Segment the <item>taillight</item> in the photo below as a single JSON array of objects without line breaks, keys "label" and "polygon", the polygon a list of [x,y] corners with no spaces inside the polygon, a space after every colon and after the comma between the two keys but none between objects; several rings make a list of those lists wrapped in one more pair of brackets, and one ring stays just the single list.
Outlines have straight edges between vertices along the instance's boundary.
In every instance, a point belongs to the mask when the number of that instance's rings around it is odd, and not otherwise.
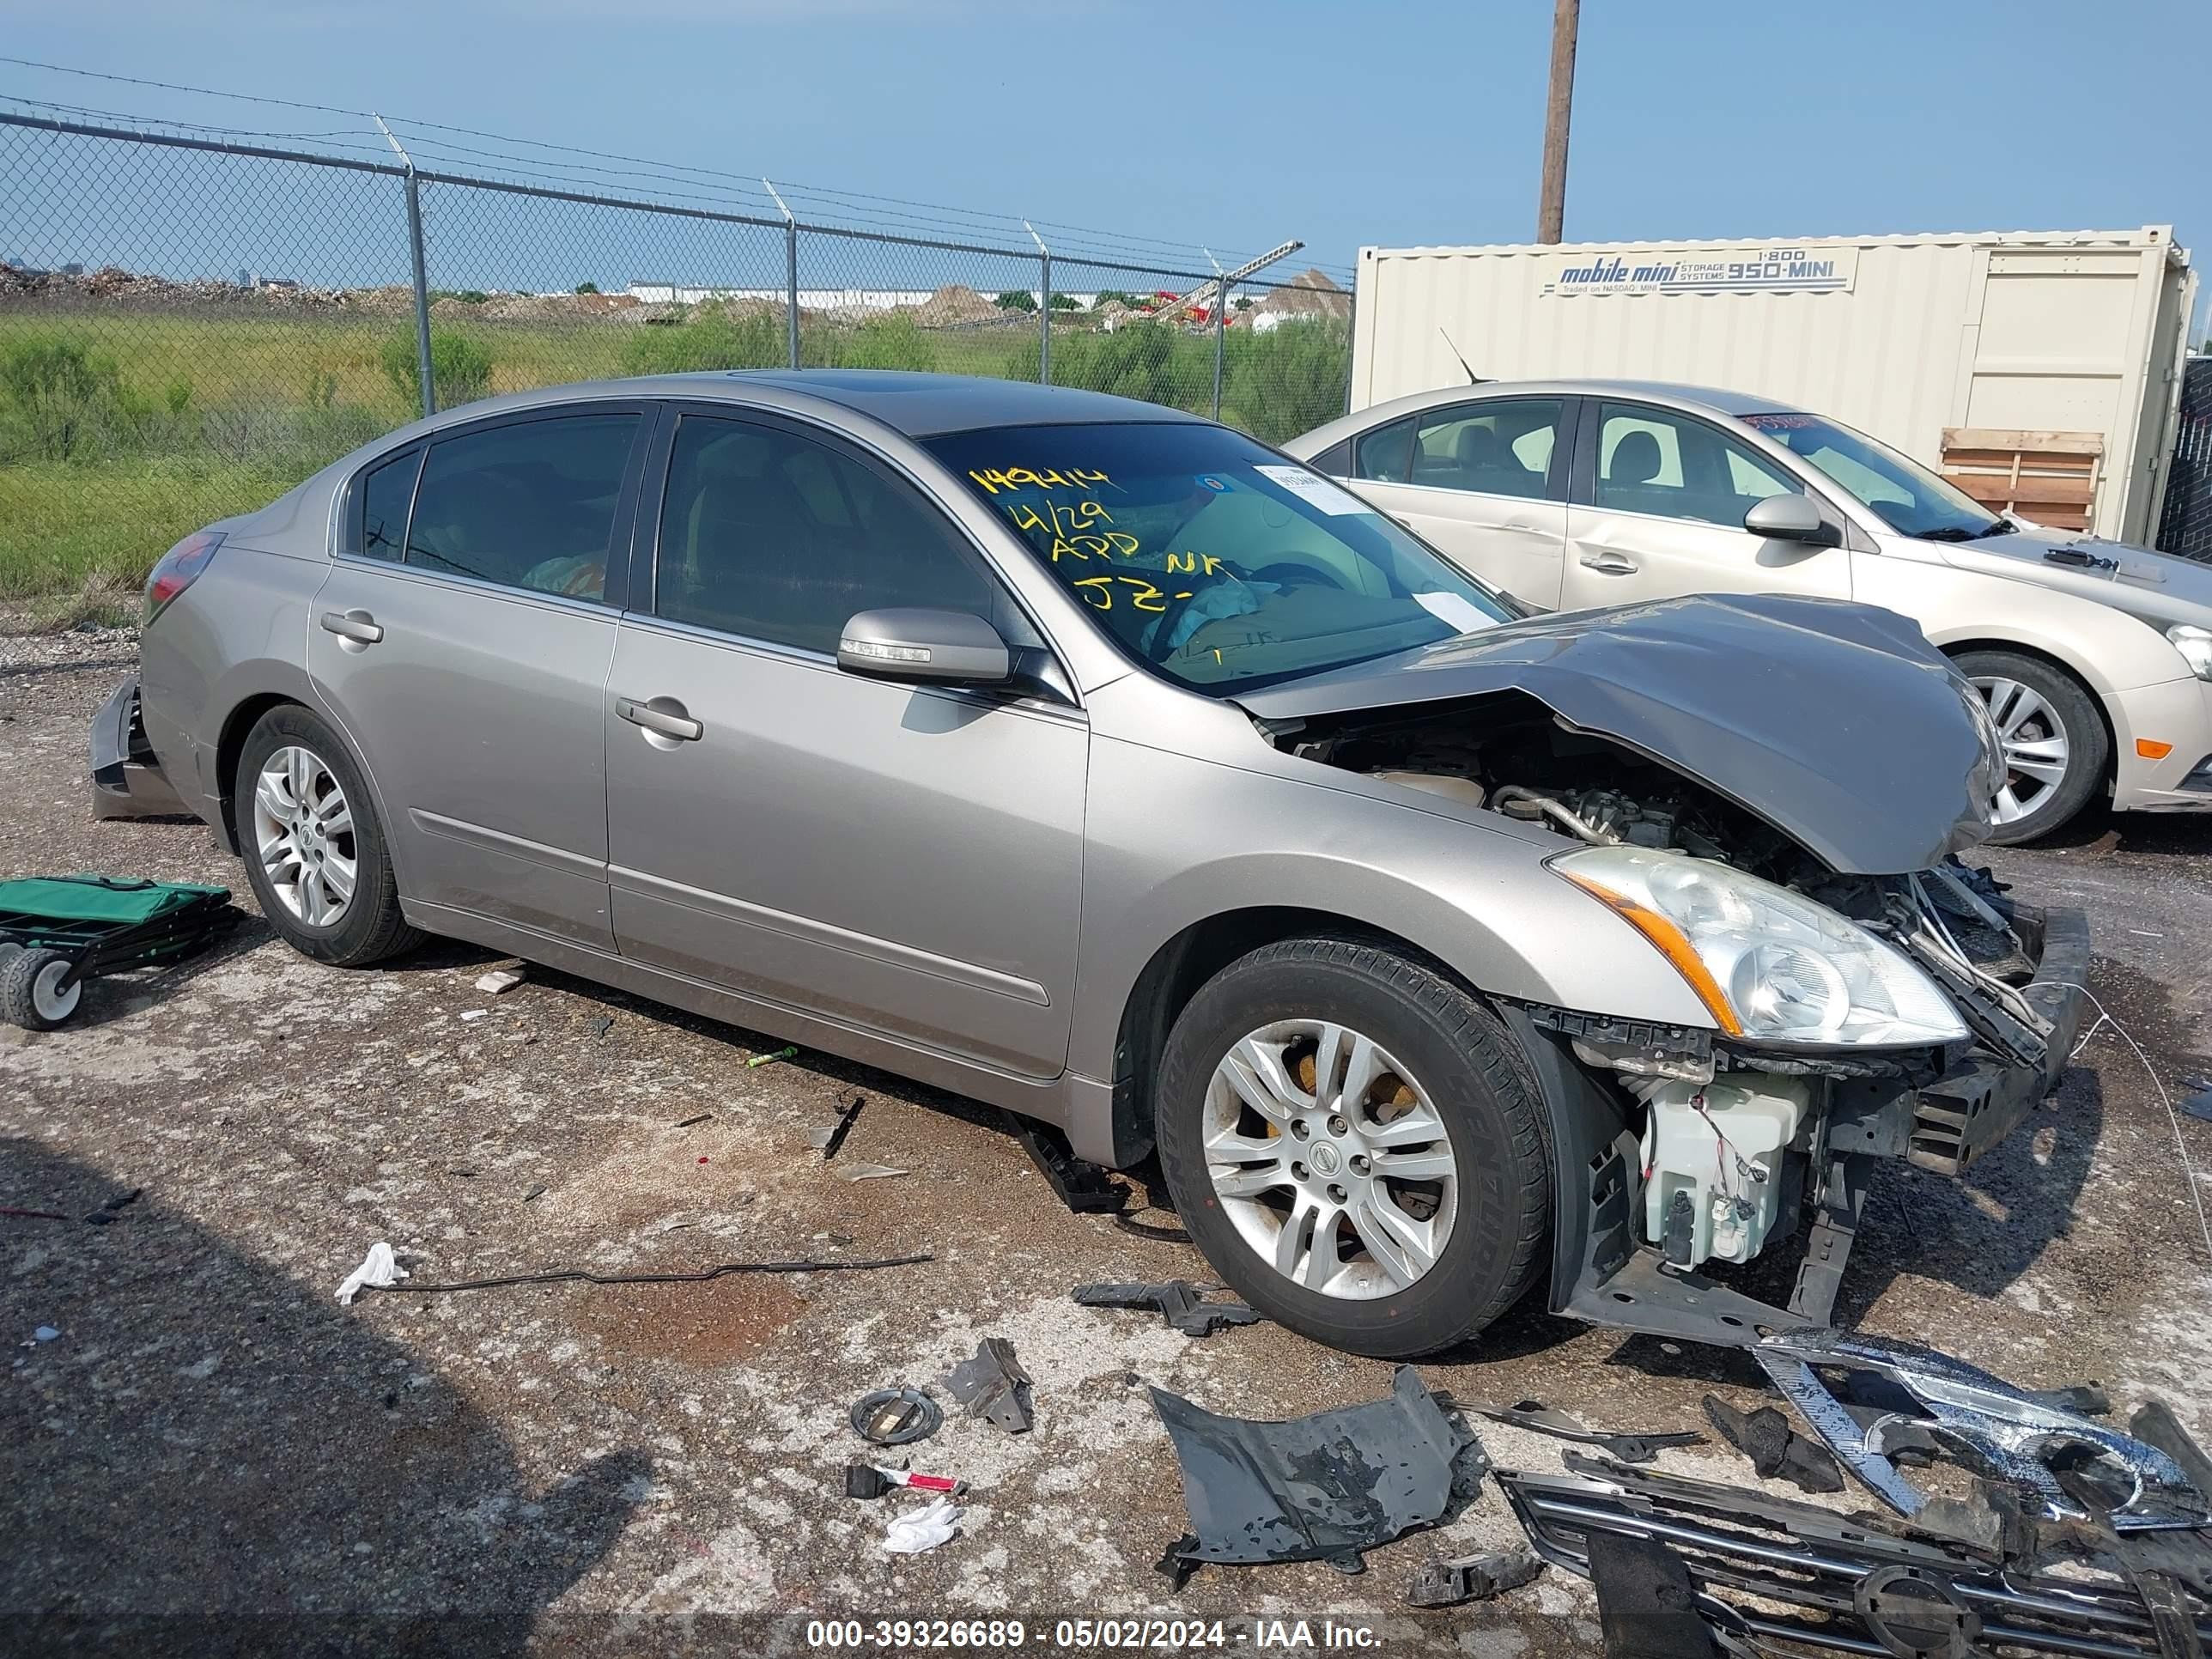
[{"label": "taillight", "polygon": [[222,532],[204,530],[187,536],[170,549],[154,565],[145,585],[146,621],[149,623],[203,572],[224,538]]}]

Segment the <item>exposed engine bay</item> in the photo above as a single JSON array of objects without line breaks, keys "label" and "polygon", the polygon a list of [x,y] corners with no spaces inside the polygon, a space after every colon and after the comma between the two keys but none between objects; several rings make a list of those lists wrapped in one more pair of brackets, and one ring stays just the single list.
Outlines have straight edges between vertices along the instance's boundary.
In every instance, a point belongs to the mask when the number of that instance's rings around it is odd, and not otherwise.
[{"label": "exposed engine bay", "polygon": [[[1931,870],[1894,875],[1840,874],[1770,823],[1713,789],[1614,740],[1571,728],[1534,697],[1510,695],[1305,720],[1269,732],[1279,747],[1302,757],[1542,826],[1576,843],[1683,854],[1760,878],[1844,918],[1905,954],[1948,1000],[1967,1037],[1917,1047],[1773,1043],[1729,1032],[1607,1019],[1600,1012],[1528,1008],[1534,1024],[1569,1038],[1576,1060],[1610,1078],[1637,1143],[1629,1208],[1641,1244],[1675,1274],[1713,1261],[1738,1264],[1796,1235],[1807,1212],[1832,1218],[1842,1205],[1855,1223],[1867,1160],[1887,1155],[1951,1174],[1996,1141],[2047,1091],[2070,1034],[2057,1030],[2057,1003],[2030,992],[2045,964],[2045,918],[2008,897],[2002,883],[1950,857]],[[1793,1306],[1791,1312],[1826,1320],[1826,1305]]]}]

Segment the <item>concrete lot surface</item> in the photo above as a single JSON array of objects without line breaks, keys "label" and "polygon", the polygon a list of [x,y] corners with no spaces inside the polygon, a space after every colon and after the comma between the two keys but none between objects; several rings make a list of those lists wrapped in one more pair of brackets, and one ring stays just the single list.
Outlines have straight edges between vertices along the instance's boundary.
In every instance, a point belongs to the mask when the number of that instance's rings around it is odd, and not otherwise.
[{"label": "concrete lot surface", "polygon": [[[1331,1353],[1268,1324],[1190,1341],[1149,1315],[1079,1310],[1067,1292],[1086,1279],[1207,1275],[1163,1212],[1137,1218],[1156,1237],[1066,1212],[994,1112],[820,1055],[748,1069],[775,1042],[540,970],[498,997],[472,988],[487,954],[441,943],[383,971],[335,972],[295,955],[252,916],[210,956],[154,977],[95,983],[73,1025],[39,1037],[0,1027],[0,1205],[77,1215],[134,1187],[144,1194],[109,1226],[0,1217],[1,1650],[805,1651],[806,1617],[1163,1615],[1224,1620],[1228,1646],[1250,1648],[1257,1620],[1326,1617],[1371,1632],[1376,1651],[1540,1656],[1595,1651],[1595,1607],[1583,1583],[1553,1572],[1493,1603],[1435,1613],[1404,1605],[1407,1575],[1424,1558],[1519,1541],[1494,1486],[1444,1529],[1376,1551],[1359,1577],[1316,1565],[1203,1571],[1179,1594],[1152,1565],[1185,1526],[1177,1469],[1142,1384],[1158,1383],[1214,1410],[1271,1419],[1381,1396],[1390,1368]],[[2149,1071],[2108,1026],[2085,1045],[2052,1103],[1960,1183],[1892,1167],[1878,1185],[1838,1317],[1939,1345],[2031,1387],[2100,1379],[2124,1408],[2156,1395],[2212,1437],[2212,1277],[2170,1118],[2154,1086],[2211,1072],[2212,822],[2098,818],[2054,848],[1991,859],[2028,896],[2087,906],[2096,949],[2095,994],[2147,1050]],[[128,633],[0,639],[0,876],[82,870],[229,883],[251,910],[242,874],[193,823],[94,824],[84,803],[85,721],[135,656]],[[1538,1397],[1614,1430],[1701,1427],[1700,1395],[1755,1404],[1755,1372],[1725,1354],[1627,1340],[1525,1310],[1422,1376],[1465,1396]],[[845,1424],[848,1402],[874,1386],[933,1381],[990,1334],[1008,1338],[1035,1380],[1036,1429],[1018,1437],[954,1414],[915,1462],[973,1482],[959,1539],[914,1558],[878,1547],[904,1494],[869,1505],[842,1496],[842,1469],[866,1449]],[[423,1282],[544,1270],[682,1271],[736,1259],[932,1255],[908,1268],[629,1288],[570,1284],[335,1303],[335,1285],[381,1238]],[[1481,1424],[1498,1462],[1556,1470],[1558,1443]],[[1749,1465],[1717,1445],[1665,1455],[1663,1468],[1747,1483]],[[806,1142],[857,1090],[867,1101],[836,1164]],[[2212,1172],[2212,1123],[2182,1121],[2197,1166]],[[848,1161],[908,1170],[878,1182],[836,1178]]]}]

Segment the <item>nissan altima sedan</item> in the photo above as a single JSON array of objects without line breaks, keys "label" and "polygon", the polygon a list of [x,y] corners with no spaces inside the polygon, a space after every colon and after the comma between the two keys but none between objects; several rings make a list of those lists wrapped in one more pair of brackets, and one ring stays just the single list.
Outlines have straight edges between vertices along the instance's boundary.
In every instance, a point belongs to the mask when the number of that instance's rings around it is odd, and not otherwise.
[{"label": "nissan altima sedan", "polygon": [[2051,833],[2100,795],[2123,809],[2212,811],[2212,568],[2112,541],[2051,531],[1989,510],[1918,462],[1823,416],[1745,394],[1680,386],[1580,380],[1446,388],[1382,404],[1314,430],[1285,447],[1413,529],[1463,569],[1541,610],[1571,610],[1697,592],[1775,592],[1853,599],[1911,617],[1981,691],[2002,733],[2007,761],[1992,806],[1997,842],[2025,842]]},{"label": "nissan altima sedan", "polygon": [[[119,687],[91,733],[98,810],[196,811],[240,854],[263,913],[297,950],[340,968],[384,960],[430,932],[466,939],[997,1103],[1059,1133],[1080,1158],[1127,1167],[1156,1147],[1176,1208],[1219,1274],[1275,1319],[1347,1350],[1410,1356],[1461,1340],[1533,1290],[1579,1318],[1723,1340],[1826,1319],[1875,1159],[1955,1171],[1996,1144],[2051,1087],[2076,1024],[2086,945],[2077,917],[2027,906],[1954,856],[1985,834],[1999,740],[1969,684],[1897,617],[1824,599],[1690,599],[1534,618],[1320,473],[1211,422],[1094,393],[947,377],[830,372],[695,375],[565,387],[466,406],[376,441],[261,509],[187,537],[153,571],[139,679]],[[1753,1301],[1700,1271],[1795,1248],[1805,1217],[1815,1246],[1788,1310]]]}]

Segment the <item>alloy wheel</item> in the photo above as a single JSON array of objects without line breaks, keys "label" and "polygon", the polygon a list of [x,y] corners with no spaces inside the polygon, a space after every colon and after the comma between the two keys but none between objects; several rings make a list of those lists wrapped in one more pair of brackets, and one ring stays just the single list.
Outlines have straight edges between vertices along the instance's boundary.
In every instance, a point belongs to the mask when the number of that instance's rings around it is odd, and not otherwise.
[{"label": "alloy wheel", "polygon": [[294,917],[314,927],[335,927],[343,917],[352,900],[359,872],[352,812],[341,786],[327,764],[310,750],[294,744],[276,749],[264,763],[256,780],[252,810],[256,847],[264,870],[279,902]]},{"label": "alloy wheel", "polygon": [[2017,822],[2039,809],[2064,781],[2071,755],[2067,731],[2052,705],[2034,690],[2018,680],[1996,676],[1976,677],[1972,683],[1985,700],[2000,738],[2005,768],[2004,780],[1992,804],[1992,816],[1998,824]]},{"label": "alloy wheel", "polygon": [[1458,1180],[1449,1132],[1429,1093],[1406,1067],[1371,1039],[1344,1025],[1304,1018],[1273,1022],[1233,1043],[1209,1079],[1201,1130],[1207,1172],[1222,1208],[1247,1245],[1279,1274],[1313,1291],[1349,1300],[1389,1296],[1408,1288],[1435,1266],[1455,1222]]}]

